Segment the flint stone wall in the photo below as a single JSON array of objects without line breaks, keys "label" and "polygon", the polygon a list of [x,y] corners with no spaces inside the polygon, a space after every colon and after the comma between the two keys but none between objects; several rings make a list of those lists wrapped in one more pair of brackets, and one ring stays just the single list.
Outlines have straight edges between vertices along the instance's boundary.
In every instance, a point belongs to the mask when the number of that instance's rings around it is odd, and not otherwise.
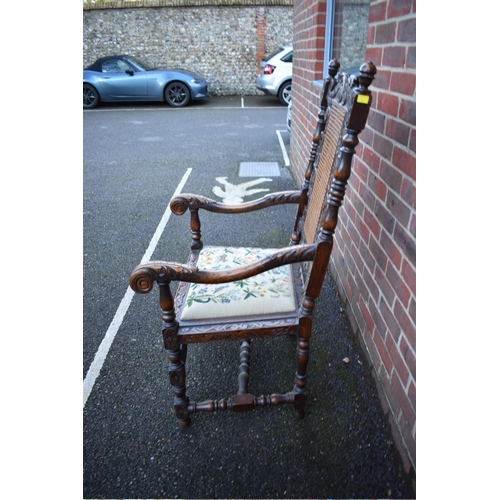
[{"label": "flint stone wall", "polygon": [[359,67],[365,60],[366,43],[368,27],[369,7],[369,0],[344,0],[343,5],[343,13],[341,53],[340,59],[341,67],[348,68],[355,66]]},{"label": "flint stone wall", "polygon": [[195,71],[209,80],[211,95],[254,95],[262,93],[255,88],[261,58],[283,44],[293,42],[293,0],[216,0],[208,1],[194,0],[104,1],[96,2],[84,2],[83,19],[83,67],[90,65],[99,57],[116,54],[130,54],[155,64],[159,67],[182,68]]}]

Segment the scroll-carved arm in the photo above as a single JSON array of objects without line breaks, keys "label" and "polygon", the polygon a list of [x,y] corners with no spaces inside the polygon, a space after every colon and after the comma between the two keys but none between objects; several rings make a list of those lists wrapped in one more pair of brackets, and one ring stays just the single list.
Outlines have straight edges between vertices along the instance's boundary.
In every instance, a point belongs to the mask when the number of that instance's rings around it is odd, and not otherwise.
[{"label": "scroll-carved arm", "polygon": [[311,244],[284,248],[276,251],[264,258],[249,264],[228,270],[208,271],[199,270],[198,268],[173,262],[159,261],[152,261],[138,265],[132,272],[129,278],[130,287],[137,293],[145,294],[151,291],[155,282],[162,284],[174,281],[181,281],[194,283],[217,284],[240,280],[253,276],[268,270],[288,264],[313,260],[316,253],[316,245]]},{"label": "scroll-carved arm", "polygon": [[177,215],[182,215],[188,210],[204,209],[211,212],[231,214],[236,214],[250,212],[271,206],[286,204],[295,204],[299,202],[300,196],[300,191],[283,191],[281,192],[272,193],[257,199],[239,204],[225,204],[203,196],[189,193],[184,193],[172,199],[170,206],[173,213]]},{"label": "scroll-carved arm", "polygon": [[236,214],[250,212],[271,206],[287,204],[295,204],[299,202],[300,196],[300,191],[281,191],[283,192],[272,193],[258,199],[243,203],[230,205],[218,202],[200,195],[185,193],[179,195],[171,200],[170,205],[171,211],[177,215],[182,215],[189,209],[191,213],[190,225],[192,237],[191,250],[200,250],[203,246],[201,239],[201,223],[199,215],[199,209],[203,209],[212,212],[230,214]]}]

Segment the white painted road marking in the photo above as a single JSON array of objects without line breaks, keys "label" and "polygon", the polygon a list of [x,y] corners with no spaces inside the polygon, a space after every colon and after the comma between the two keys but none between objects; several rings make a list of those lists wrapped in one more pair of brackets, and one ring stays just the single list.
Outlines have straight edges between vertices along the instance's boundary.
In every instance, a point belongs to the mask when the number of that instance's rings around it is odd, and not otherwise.
[{"label": "white painted road marking", "polygon": [[276,130],[282,151],[285,166],[288,167],[290,166],[289,158],[285,147],[281,133],[286,131],[280,130]]},{"label": "white painted road marking", "polygon": [[248,182],[235,185],[228,182],[226,177],[219,177],[215,179],[226,187],[224,191],[220,186],[215,186],[212,190],[216,196],[223,198],[223,203],[228,204],[243,203],[243,197],[262,192],[266,192],[270,190],[265,188],[261,189],[254,189],[248,190],[248,188],[263,182],[269,182],[273,180],[269,178],[260,178]]},{"label": "white painted road marking", "polygon": [[[84,407],[106,358],[118,330],[121,325],[133,297],[134,293],[129,286],[100,345],[92,363],[85,377],[83,384],[83,405]],[[148,247],[140,263],[150,260],[152,254],[160,238],[171,215],[170,206],[168,205]],[[180,194],[193,168],[188,168],[185,173],[172,197],[172,198]]]}]

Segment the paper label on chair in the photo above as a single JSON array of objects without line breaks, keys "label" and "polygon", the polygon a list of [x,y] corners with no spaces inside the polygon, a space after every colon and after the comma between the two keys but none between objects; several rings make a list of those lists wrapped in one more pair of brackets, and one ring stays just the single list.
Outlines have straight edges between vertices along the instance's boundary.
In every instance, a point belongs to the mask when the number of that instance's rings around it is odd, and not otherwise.
[{"label": "paper label on chair", "polygon": [[[259,315],[283,313],[289,313],[295,311],[294,284],[290,264],[273,269],[252,277],[233,282],[213,285],[191,283],[180,318],[186,321],[208,319]],[[265,257],[275,250],[270,249],[220,247],[205,247],[200,253],[197,265],[200,270],[218,270],[229,269],[254,262]]]}]

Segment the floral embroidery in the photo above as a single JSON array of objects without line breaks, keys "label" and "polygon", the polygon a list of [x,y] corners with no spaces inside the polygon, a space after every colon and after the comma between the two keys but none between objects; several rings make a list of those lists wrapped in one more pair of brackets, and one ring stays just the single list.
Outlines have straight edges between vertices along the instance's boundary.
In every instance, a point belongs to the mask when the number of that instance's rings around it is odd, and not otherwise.
[{"label": "floral embroidery", "polygon": [[[288,264],[242,280],[223,284],[210,285],[202,284],[191,284],[186,300],[181,319],[200,319],[204,317],[215,317],[219,315],[234,316],[258,313],[289,312],[295,310],[295,302],[293,294],[293,282],[290,268]],[[205,247],[200,253],[197,265],[199,269],[210,270],[223,270],[245,265],[265,257],[274,251],[273,249],[244,248]],[[223,306],[209,311],[215,305]],[[238,303],[237,307],[233,306]]]}]

